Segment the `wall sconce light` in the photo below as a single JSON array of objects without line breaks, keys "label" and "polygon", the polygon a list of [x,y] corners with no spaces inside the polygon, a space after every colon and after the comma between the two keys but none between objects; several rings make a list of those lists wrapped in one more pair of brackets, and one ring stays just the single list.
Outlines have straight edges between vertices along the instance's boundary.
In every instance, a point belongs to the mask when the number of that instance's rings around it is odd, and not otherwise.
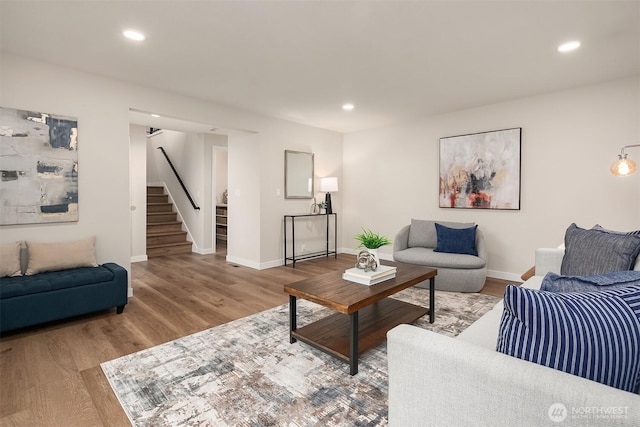
[{"label": "wall sconce light", "polygon": [[326,204],[325,210],[327,214],[333,213],[332,211],[331,196],[330,192],[334,192],[338,191],[338,182],[337,177],[327,177],[321,178],[320,187],[320,192],[326,192],[325,200]]},{"label": "wall sconce light", "polygon": [[625,176],[633,174],[637,168],[636,162],[632,160],[627,158],[627,154],[623,151],[627,148],[634,147],[640,147],[640,144],[635,144],[631,145],[626,145],[621,148],[621,153],[618,155],[619,159],[612,163],[610,170],[613,174],[617,176]]}]

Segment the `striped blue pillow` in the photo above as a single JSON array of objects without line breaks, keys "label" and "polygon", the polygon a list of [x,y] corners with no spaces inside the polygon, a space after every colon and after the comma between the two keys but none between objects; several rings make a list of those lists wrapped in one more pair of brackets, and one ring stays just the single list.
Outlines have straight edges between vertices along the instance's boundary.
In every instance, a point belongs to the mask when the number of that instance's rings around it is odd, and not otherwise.
[{"label": "striped blue pillow", "polygon": [[596,292],[574,293],[557,293],[533,290],[510,285],[505,289],[504,310],[498,336],[497,351],[522,359],[569,373],[620,389],[636,393],[640,390],[640,285],[634,285],[620,289]]}]

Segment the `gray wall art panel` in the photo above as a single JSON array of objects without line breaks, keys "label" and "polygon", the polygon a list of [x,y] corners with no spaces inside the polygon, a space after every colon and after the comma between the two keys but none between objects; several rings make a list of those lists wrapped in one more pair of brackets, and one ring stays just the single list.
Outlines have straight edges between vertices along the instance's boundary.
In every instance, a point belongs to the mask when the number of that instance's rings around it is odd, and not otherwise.
[{"label": "gray wall art panel", "polygon": [[0,107],[0,225],[44,223],[78,221],[78,131],[76,118],[44,113]]}]

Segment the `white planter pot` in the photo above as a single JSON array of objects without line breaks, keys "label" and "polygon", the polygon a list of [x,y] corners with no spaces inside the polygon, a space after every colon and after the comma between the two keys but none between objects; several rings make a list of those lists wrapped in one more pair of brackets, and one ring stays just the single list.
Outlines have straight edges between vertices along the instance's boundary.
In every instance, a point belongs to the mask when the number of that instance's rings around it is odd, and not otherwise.
[{"label": "white planter pot", "polygon": [[375,249],[367,249],[367,251],[373,255],[374,255],[374,257],[378,266],[381,265],[380,262],[379,253],[378,255],[378,250],[377,248]]}]

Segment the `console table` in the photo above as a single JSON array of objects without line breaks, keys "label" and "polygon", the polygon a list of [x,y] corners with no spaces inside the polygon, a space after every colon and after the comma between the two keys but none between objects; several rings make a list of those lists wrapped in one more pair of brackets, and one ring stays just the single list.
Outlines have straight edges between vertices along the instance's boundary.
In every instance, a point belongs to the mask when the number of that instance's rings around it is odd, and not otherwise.
[{"label": "console table", "polygon": [[[310,214],[288,215],[284,215],[284,265],[286,266],[288,260],[292,261],[292,265],[295,269],[295,264],[297,260],[313,258],[323,256],[327,257],[332,253],[336,259],[337,257],[337,213],[331,213],[329,214],[326,213],[322,214]],[[296,224],[302,221],[307,221],[313,218],[324,218],[326,222],[326,234],[325,236],[326,246],[324,251],[315,252],[301,255],[296,255],[296,247],[295,242],[296,236],[295,232]],[[288,222],[291,222],[291,242],[292,252],[291,256],[287,256],[287,234]],[[333,218],[334,231],[333,246],[333,250],[330,250],[330,218]]]}]

